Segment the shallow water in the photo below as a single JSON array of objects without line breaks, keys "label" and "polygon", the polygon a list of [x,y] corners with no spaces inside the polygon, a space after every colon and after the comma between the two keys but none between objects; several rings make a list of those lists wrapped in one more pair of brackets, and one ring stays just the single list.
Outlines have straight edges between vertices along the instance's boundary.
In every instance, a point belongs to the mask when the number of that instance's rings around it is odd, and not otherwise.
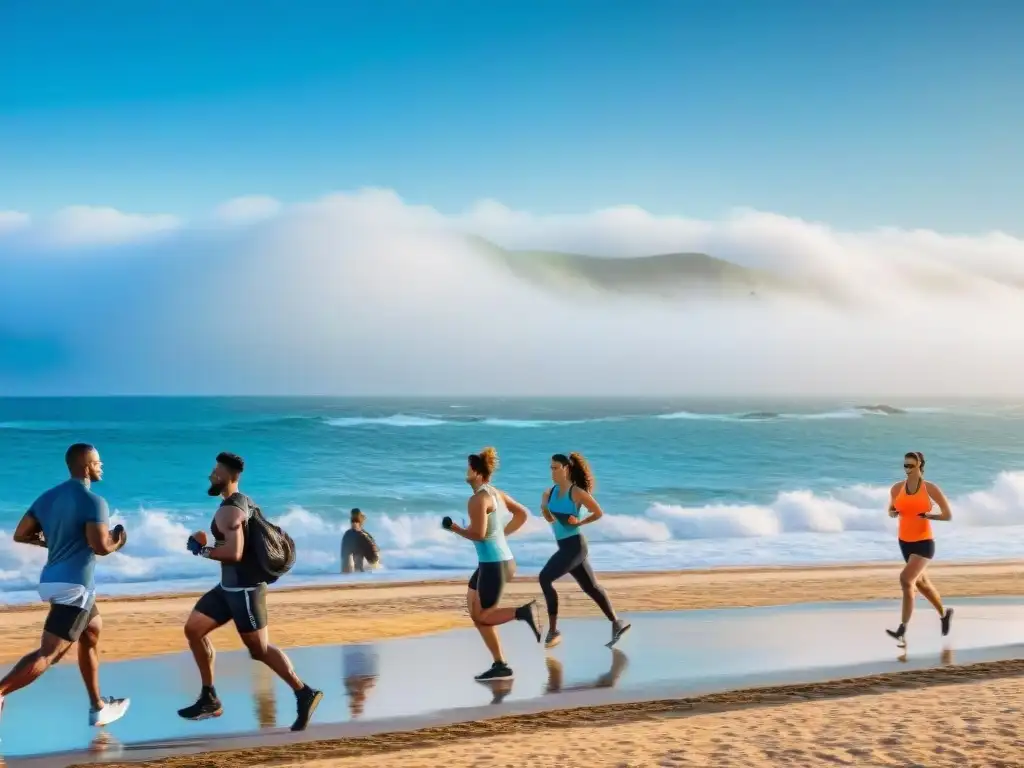
[{"label": "shallow water", "polygon": [[[803,682],[945,664],[1018,657],[1023,636],[1024,600],[958,600],[952,635],[943,639],[936,615],[920,608],[911,626],[905,656],[882,631],[898,619],[897,603],[836,604],[635,614],[628,617],[633,626],[614,652],[602,646],[609,629],[604,619],[565,619],[563,644],[546,655],[523,624],[510,624],[499,630],[516,679],[510,684],[485,686],[472,680],[490,661],[477,633],[470,629],[367,645],[301,648],[288,651],[299,675],[326,694],[315,716],[311,736],[336,723],[384,725],[396,717],[440,717],[472,720],[488,715],[566,706],[686,695],[792,681]],[[104,757],[140,755],[132,744],[173,739],[199,740],[196,749],[212,738],[234,733],[287,728],[294,718],[294,699],[289,689],[241,651],[217,655],[217,690],[226,710],[221,718],[194,723],[178,719],[176,710],[193,702],[200,689],[192,657],[182,654],[105,664],[101,672],[105,695],[129,696],[133,703],[125,718],[107,728],[112,746]],[[66,662],[9,699],[0,726],[0,754],[13,757],[87,748],[96,732],[87,726],[87,703],[75,666]]]}]

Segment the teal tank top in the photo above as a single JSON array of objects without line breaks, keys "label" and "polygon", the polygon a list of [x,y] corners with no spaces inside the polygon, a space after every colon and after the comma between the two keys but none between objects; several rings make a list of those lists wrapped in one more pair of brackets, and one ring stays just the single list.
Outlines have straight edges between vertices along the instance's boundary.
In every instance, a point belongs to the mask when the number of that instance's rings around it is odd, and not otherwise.
[{"label": "teal tank top", "polygon": [[579,507],[571,500],[573,486],[570,487],[564,496],[558,496],[559,490],[557,485],[550,490],[547,506],[555,521],[552,525],[556,540],[560,540],[582,535],[578,526],[570,526],[563,521],[570,515],[579,517]]},{"label": "teal tank top", "polygon": [[485,485],[480,488],[490,495],[494,503],[494,510],[487,514],[485,537],[482,541],[474,541],[479,563],[512,561],[513,557],[504,532],[505,522],[509,518],[509,513],[502,497],[489,485]]}]

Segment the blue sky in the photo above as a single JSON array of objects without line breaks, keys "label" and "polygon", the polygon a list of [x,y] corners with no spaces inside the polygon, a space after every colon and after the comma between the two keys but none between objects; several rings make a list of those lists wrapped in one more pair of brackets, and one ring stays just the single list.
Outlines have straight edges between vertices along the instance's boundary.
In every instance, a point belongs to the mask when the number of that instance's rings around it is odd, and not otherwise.
[{"label": "blue sky", "polygon": [[291,201],[364,186],[392,187],[408,200],[455,212],[485,196],[532,212],[581,211],[626,202],[658,212],[714,217],[735,206],[748,206],[852,228],[888,225],[971,233],[996,228],[1020,234],[1024,163],[1024,3],[1009,0],[874,0],[869,2],[734,0],[549,0],[305,2],[301,0],[101,0],[96,2],[5,0],[0,8],[0,208],[40,215],[71,204],[107,205],[132,212],[196,215],[233,196],[260,193]]}]

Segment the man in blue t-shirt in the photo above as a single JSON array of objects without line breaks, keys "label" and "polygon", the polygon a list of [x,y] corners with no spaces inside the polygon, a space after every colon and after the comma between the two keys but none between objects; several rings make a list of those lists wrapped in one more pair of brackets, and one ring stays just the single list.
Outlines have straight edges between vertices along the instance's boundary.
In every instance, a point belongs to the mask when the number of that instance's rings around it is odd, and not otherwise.
[{"label": "man in blue t-shirt", "polygon": [[32,683],[61,658],[75,642],[79,643],[79,666],[90,701],[90,725],[105,725],[123,717],[130,700],[100,697],[98,644],[101,622],[95,600],[94,572],[96,555],[104,556],[120,550],[126,544],[126,532],[121,524],[108,531],[109,513],[105,500],[91,491],[91,484],[102,479],[102,464],[98,453],[92,445],[77,443],[67,450],[65,459],[71,478],[41,495],[24,515],[14,534],[15,542],[47,548],[48,558],[40,576],[39,593],[42,600],[50,604],[39,648],[21,659],[0,682],[0,715],[6,696]]}]

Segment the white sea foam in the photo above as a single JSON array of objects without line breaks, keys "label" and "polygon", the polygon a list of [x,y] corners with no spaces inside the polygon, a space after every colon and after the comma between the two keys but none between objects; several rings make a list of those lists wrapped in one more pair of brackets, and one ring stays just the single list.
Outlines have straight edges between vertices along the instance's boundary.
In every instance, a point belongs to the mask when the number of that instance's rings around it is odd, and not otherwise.
[{"label": "white sea foam", "polygon": [[[825,496],[802,490],[785,491],[766,504],[722,504],[691,506],[657,503],[640,516],[607,514],[599,524],[586,528],[595,567],[614,570],[687,568],[720,565],[845,562],[893,557],[897,524],[885,514],[887,487],[855,485]],[[99,561],[96,578],[106,593],[149,592],[183,589],[217,579],[215,565],[190,555],[183,546],[190,532],[208,523],[165,510],[114,511],[111,521],[125,523],[130,535],[127,549]],[[963,559],[1015,556],[1024,526],[1024,472],[1002,472],[988,488],[952,497],[953,522],[935,524],[939,550],[945,556]],[[381,548],[384,567],[374,578],[419,578],[470,571],[476,562],[472,546],[442,530],[435,516],[381,514],[374,517],[372,532]],[[292,507],[276,520],[295,538],[299,556],[293,572],[284,581],[293,583],[321,579],[339,572],[339,545],[345,522],[327,520],[301,507]],[[17,600],[31,594],[47,554],[43,549],[13,544],[9,531],[0,531],[0,601]],[[553,552],[552,534],[539,515],[534,515],[511,542],[522,572],[539,569]],[[465,516],[459,509],[449,513],[459,521]]]}]

